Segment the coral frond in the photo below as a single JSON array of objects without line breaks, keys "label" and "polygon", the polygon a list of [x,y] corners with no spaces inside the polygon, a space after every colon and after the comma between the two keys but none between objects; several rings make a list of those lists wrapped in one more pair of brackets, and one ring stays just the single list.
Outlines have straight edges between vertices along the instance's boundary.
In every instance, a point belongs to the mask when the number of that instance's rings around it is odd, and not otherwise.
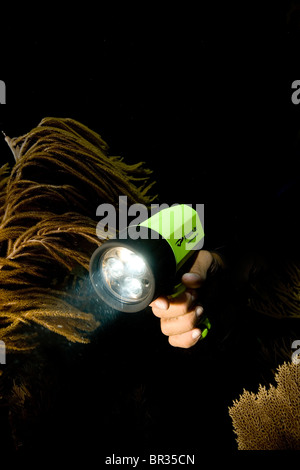
[{"label": "coral frond", "polygon": [[141,203],[147,205],[155,198],[148,193],[153,184],[150,180],[151,173],[141,162],[131,165],[126,164],[122,158],[108,155],[108,146],[101,136],[73,119],[44,118],[37,127],[21,137],[6,139],[15,156],[16,162],[9,175],[8,164],[0,169],[0,339],[4,340],[7,350],[16,351],[31,349],[38,341],[37,328],[42,327],[73,342],[88,342],[88,335],[98,327],[97,313],[88,311],[88,302],[83,302],[84,294],[77,289],[73,296],[70,292],[70,285],[86,281],[88,277],[89,261],[94,249],[102,243],[96,233],[96,209],[100,203],[109,203],[117,207],[120,194],[128,197],[128,203]]},{"label": "coral frond", "polygon": [[300,450],[300,366],[294,363],[284,363],[279,367],[275,376],[276,386],[270,385],[269,389],[260,385],[257,394],[251,393],[245,390],[238,400],[234,401],[233,406],[229,408],[229,413],[232,419],[234,430],[237,436],[237,441],[239,450]]}]

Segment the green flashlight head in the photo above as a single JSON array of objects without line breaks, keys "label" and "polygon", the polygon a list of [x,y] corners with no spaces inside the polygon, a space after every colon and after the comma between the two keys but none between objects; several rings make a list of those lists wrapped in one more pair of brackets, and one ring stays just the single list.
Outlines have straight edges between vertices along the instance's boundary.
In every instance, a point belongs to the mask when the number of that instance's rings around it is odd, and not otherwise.
[{"label": "green flashlight head", "polygon": [[188,205],[177,205],[162,210],[138,225],[128,227],[118,235],[117,239],[111,239],[106,242],[94,252],[90,264],[90,278],[96,292],[107,304],[117,310],[125,312],[137,312],[144,309],[156,298],[160,295],[171,295],[182,267],[195,251],[202,248],[204,235],[202,224],[198,212]]}]

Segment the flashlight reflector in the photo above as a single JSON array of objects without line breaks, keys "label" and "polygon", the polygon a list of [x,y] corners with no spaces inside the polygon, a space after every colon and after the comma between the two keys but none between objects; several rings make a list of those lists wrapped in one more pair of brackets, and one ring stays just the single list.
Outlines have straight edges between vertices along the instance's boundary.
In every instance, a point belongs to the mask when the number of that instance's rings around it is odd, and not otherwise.
[{"label": "flashlight reflector", "polygon": [[142,302],[153,294],[153,275],[142,256],[123,246],[117,246],[105,250],[97,260],[96,273],[96,278],[94,275],[94,281],[98,287],[106,293],[106,295],[120,303],[127,304],[134,304]]}]

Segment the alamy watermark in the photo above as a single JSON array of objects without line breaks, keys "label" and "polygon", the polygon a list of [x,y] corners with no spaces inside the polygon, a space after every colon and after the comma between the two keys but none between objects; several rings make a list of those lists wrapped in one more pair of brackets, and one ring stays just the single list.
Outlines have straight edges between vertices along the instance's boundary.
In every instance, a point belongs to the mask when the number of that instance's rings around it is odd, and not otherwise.
[{"label": "alamy watermark", "polygon": [[292,354],[291,359],[294,364],[299,365],[300,363],[300,340],[294,340],[291,346],[292,351],[293,350],[295,349],[295,350]]},{"label": "alamy watermark", "polygon": [[4,81],[2,80],[0,80],[0,104],[6,104],[6,86]]},{"label": "alamy watermark", "polygon": [[0,364],[6,364],[6,349],[4,341],[0,340]]},{"label": "alamy watermark", "polygon": [[[101,218],[97,225],[96,231],[98,238],[103,240],[108,238],[113,239],[119,234],[119,239],[125,239],[128,237],[134,239],[149,237],[146,232],[141,232],[139,224],[141,224],[151,217],[163,210],[179,206],[176,202],[170,206],[166,203],[158,204],[151,204],[150,208],[142,204],[133,204],[128,206],[127,201],[127,196],[119,196],[119,210],[117,214],[115,206],[109,203],[104,203],[99,205],[96,211],[96,215]],[[192,204],[183,204],[182,211],[177,212],[177,218],[179,214],[180,220],[176,219],[176,225],[174,222],[172,211],[168,212],[168,217],[165,212],[161,217],[159,222],[160,226],[159,233],[163,233],[166,239],[173,237],[180,239],[183,237],[191,236],[195,229],[193,217],[188,217],[188,209],[192,208],[197,213],[203,229],[204,227],[204,204],[197,204],[193,206]],[[158,232],[153,231],[149,233],[151,238],[158,238]]]}]

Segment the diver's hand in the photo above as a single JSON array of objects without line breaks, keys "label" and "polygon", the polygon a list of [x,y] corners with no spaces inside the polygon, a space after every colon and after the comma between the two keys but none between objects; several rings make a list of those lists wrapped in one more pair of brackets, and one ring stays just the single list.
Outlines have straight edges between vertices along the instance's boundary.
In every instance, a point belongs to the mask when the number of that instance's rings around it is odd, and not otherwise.
[{"label": "diver's hand", "polygon": [[159,297],[149,305],[152,307],[154,315],[160,318],[162,333],[169,337],[169,342],[172,346],[184,348],[189,348],[198,342],[201,336],[201,331],[197,326],[203,312],[203,307],[197,304],[197,291],[205,281],[209,269],[214,265],[223,265],[222,260],[218,255],[202,249],[197,255],[190,271],[182,276],[182,281],[186,288],[185,292],[171,300],[166,297]]}]

